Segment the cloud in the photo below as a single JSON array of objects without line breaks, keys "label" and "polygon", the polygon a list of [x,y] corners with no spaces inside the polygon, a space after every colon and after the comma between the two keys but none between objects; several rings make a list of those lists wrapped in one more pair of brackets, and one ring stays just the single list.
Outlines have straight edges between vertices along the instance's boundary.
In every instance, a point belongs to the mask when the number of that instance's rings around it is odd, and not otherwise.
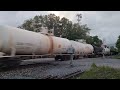
[{"label": "cloud", "polygon": [[100,39],[105,39],[107,44],[111,44],[115,43],[117,39],[120,34],[120,11],[0,11],[0,24],[4,25],[8,25],[18,27],[16,26],[21,25],[24,21],[25,20],[32,18],[36,15],[44,15],[52,13],[56,14],[56,15],[61,17],[65,17],[69,19],[75,23],[76,21],[77,23],[77,19],[76,14],[80,13],[82,14],[82,18],[81,23],[83,24],[87,24],[90,29],[91,29],[90,34],[91,35],[96,36],[94,35],[98,35]]},{"label": "cloud", "polygon": [[24,21],[25,20],[32,18],[36,15],[41,15],[48,14],[48,13],[44,11],[45,12],[39,11],[0,11],[0,24],[5,25],[16,26],[21,25]]}]

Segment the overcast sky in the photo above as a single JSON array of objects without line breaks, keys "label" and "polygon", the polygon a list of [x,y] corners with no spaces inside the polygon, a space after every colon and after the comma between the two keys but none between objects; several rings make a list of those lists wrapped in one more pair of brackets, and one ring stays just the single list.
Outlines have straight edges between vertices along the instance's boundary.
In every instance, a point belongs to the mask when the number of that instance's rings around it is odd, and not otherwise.
[{"label": "overcast sky", "polygon": [[56,14],[56,15],[61,17],[65,17],[74,22],[78,22],[76,21],[77,19],[76,14],[80,13],[82,14],[82,18],[81,23],[83,24],[87,24],[90,29],[91,29],[90,34],[90,35],[95,36],[93,35],[98,35],[100,39],[105,39],[106,43],[109,44],[114,44],[116,41],[118,37],[119,34],[120,36],[120,11],[0,11],[0,24],[3,25],[8,25],[17,27],[17,26],[22,24],[24,21],[24,20],[34,17],[36,15],[44,15],[52,13]]}]

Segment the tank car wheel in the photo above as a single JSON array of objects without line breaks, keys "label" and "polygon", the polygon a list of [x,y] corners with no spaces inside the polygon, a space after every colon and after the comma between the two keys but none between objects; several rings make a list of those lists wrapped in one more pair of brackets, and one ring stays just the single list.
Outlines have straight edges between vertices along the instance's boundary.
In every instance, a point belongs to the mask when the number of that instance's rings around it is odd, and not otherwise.
[{"label": "tank car wheel", "polygon": [[74,55],[73,59],[74,61],[76,57]]},{"label": "tank car wheel", "polygon": [[76,59],[79,59],[79,56],[76,56]]},{"label": "tank car wheel", "polygon": [[56,57],[55,55],[55,61],[58,61],[62,59],[62,56],[57,55]]},{"label": "tank car wheel", "polygon": [[65,56],[60,56],[60,60],[62,61],[65,61]]},{"label": "tank car wheel", "polygon": [[59,60],[58,56],[55,56],[55,61],[58,61]]},{"label": "tank car wheel", "polygon": [[[67,58],[67,60],[70,60],[71,56],[69,55]],[[74,57],[73,55],[73,59],[74,61]]]}]

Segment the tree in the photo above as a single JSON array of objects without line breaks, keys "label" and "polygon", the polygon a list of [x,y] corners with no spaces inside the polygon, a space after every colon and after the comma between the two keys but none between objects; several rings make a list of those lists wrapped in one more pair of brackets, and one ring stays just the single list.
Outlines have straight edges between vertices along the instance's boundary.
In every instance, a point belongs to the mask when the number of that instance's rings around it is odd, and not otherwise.
[{"label": "tree", "polygon": [[67,38],[71,40],[82,39],[86,39],[87,35],[88,37],[87,32],[88,34],[90,30],[87,26],[87,24],[83,25],[79,25],[78,23],[74,23],[68,19],[64,17],[60,19],[60,17],[55,15],[56,14],[50,14],[48,15],[40,15],[40,16],[38,15],[31,19],[27,20],[20,26],[18,27],[20,28],[36,32],[41,30],[41,28],[42,26],[47,27],[50,31],[50,29],[54,29],[54,35],[59,37],[60,36],[64,37],[62,38]]},{"label": "tree", "polygon": [[116,43],[116,46],[118,50],[119,53],[120,51],[120,34]]},{"label": "tree", "polygon": [[100,47],[102,44],[102,40],[97,37],[99,36],[89,36],[86,38],[86,42],[89,44],[90,44]]},{"label": "tree", "polygon": [[110,49],[111,54],[114,55],[118,54],[118,52],[117,48],[116,48],[113,46],[111,46]]},{"label": "tree", "polygon": [[24,23],[20,26],[17,27],[20,28],[25,29],[30,31],[34,31],[34,28],[32,27],[33,19],[28,19],[30,20],[25,20]]}]

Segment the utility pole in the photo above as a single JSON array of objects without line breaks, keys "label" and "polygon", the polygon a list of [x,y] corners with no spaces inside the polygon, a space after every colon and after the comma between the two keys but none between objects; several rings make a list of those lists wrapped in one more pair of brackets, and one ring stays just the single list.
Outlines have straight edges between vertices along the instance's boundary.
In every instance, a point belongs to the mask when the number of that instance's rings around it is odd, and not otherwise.
[{"label": "utility pole", "polygon": [[77,14],[76,16],[79,18],[77,20],[78,22],[79,25],[82,17],[82,14]]}]

